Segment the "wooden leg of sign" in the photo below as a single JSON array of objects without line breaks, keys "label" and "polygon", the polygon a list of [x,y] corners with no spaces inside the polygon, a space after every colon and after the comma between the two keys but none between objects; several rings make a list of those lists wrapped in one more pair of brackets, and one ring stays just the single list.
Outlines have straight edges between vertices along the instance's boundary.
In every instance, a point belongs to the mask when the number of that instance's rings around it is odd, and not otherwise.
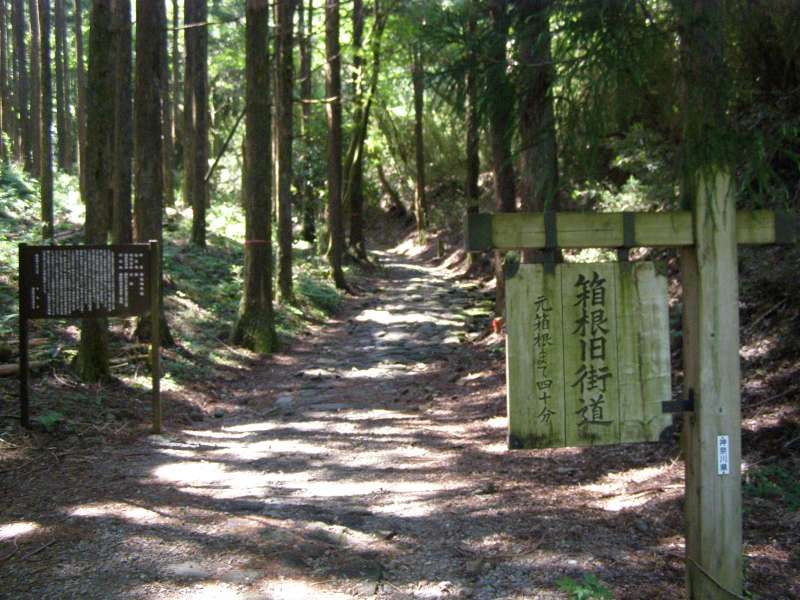
[{"label": "wooden leg of sign", "polygon": [[160,244],[155,241],[150,241],[151,279],[151,298],[150,309],[151,331],[151,355],[152,393],[153,432],[159,434],[162,430],[162,409],[160,391],[160,377],[161,373],[160,352],[161,326],[160,322],[161,308],[161,263]]},{"label": "wooden leg of sign", "polygon": [[741,436],[738,293],[735,205],[730,177],[719,175],[711,185],[700,184],[695,205],[694,222],[696,245],[682,251],[682,277],[684,304],[683,325],[685,375],[684,392],[694,391],[695,411],[684,416],[683,438],[686,466],[685,515],[686,519],[686,562],[688,597],[694,600],[740,598],[742,589]]},{"label": "wooden leg of sign", "polygon": [[29,344],[28,335],[28,321],[20,311],[19,324],[19,362],[20,404],[20,417],[21,425],[26,428],[30,428],[29,397],[29,359],[28,348]]}]

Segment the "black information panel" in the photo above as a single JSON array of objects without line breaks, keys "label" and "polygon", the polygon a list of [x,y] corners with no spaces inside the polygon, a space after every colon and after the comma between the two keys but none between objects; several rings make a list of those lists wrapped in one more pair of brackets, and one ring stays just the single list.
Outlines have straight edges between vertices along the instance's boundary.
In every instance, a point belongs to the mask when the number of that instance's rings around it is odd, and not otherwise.
[{"label": "black information panel", "polygon": [[97,246],[21,246],[20,251],[20,269],[21,317],[33,319],[80,317],[136,316],[146,313],[150,306],[150,291],[151,273],[150,246],[146,244]]}]

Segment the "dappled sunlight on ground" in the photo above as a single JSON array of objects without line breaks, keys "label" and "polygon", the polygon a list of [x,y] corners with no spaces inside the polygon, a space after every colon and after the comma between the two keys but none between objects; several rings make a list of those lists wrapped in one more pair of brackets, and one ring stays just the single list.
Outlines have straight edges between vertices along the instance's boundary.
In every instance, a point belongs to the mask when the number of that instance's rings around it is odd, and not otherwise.
[{"label": "dappled sunlight on ground", "polygon": [[42,528],[39,523],[29,521],[20,521],[0,525],[0,540],[12,539],[30,534]]}]

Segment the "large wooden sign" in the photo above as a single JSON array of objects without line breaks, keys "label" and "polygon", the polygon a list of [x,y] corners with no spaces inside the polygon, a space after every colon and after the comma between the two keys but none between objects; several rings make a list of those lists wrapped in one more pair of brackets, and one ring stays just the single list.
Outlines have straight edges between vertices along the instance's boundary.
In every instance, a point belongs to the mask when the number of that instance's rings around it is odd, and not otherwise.
[{"label": "large wooden sign", "polygon": [[[52,246],[37,246],[19,245],[20,418],[23,426],[30,427],[28,368],[28,320],[35,319],[122,317],[151,315],[151,331],[160,332],[161,294],[161,255],[159,242],[152,241],[147,244]],[[160,369],[159,335],[152,335],[150,355],[153,397],[153,428],[156,433],[161,431]]]},{"label": "large wooden sign", "polygon": [[149,311],[150,303],[151,263],[149,247],[146,243],[108,246],[21,246],[20,251],[20,281],[21,307],[25,317],[37,319],[82,317],[137,316]]},{"label": "large wooden sign", "polygon": [[611,444],[623,442],[657,441],[672,419],[662,413],[662,402],[670,398],[670,360],[666,278],[657,275],[653,263],[607,263],[542,265],[524,263],[507,281],[507,361],[509,444],[510,448],[533,448]]}]

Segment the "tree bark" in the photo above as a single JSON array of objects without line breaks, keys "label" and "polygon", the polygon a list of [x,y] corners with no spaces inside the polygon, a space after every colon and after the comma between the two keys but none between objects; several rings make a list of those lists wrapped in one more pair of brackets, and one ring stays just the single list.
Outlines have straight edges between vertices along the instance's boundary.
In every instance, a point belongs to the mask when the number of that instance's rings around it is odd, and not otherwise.
[{"label": "tree bark", "polygon": [[277,45],[278,49],[277,92],[277,100],[278,182],[278,247],[279,251],[278,268],[278,285],[281,302],[293,302],[292,267],[292,208],[291,185],[293,174],[292,156],[293,128],[293,86],[294,80],[293,57],[293,19],[296,0],[279,0],[277,6]]},{"label": "tree bark", "polygon": [[[184,169],[186,201],[193,209],[191,242],[198,247],[206,247],[206,222],[207,188],[205,178],[208,159],[208,130],[207,31],[205,25],[185,28],[184,112],[184,135],[185,139],[184,152]],[[205,23],[207,19],[207,0],[185,0],[185,25]]]},{"label": "tree bark", "polygon": [[[164,90],[166,47],[164,35],[166,22],[164,0],[157,0],[159,6],[154,6],[153,0],[136,0],[136,56],[134,112],[134,167],[135,191],[134,219],[135,242],[146,243],[154,239],[163,243],[162,226],[163,196],[163,175],[160,161],[152,159],[162,155],[162,106],[161,95]],[[136,335],[142,341],[149,341],[152,336],[152,320],[149,314],[138,321]],[[160,320],[160,342],[169,345],[173,341],[165,318],[162,314]]]},{"label": "tree bark", "polygon": [[[555,78],[551,52],[551,37],[549,20],[553,0],[516,0],[517,10],[516,36],[519,61],[519,128],[521,141],[520,162],[520,194],[523,209],[530,212],[554,211],[558,210],[557,192],[559,179],[556,135],[552,85]],[[523,262],[531,262],[536,259],[537,251],[523,251]]]},{"label": "tree bark", "polygon": [[[109,209],[112,197],[110,172],[107,166],[107,157],[111,155],[112,146],[114,85],[112,55],[112,23],[111,0],[92,0],[92,7],[89,40],[89,64],[86,93],[86,145],[85,149],[86,193],[84,200],[86,207],[84,238],[86,244],[105,244],[107,240]],[[81,336],[77,365],[81,378],[85,381],[97,381],[109,375],[107,336],[107,325],[105,319],[83,319],[81,326]]]},{"label": "tree bark", "polygon": [[415,140],[415,163],[416,167],[415,188],[415,197],[414,204],[418,238],[421,243],[423,239],[425,230],[427,226],[427,214],[428,210],[425,190],[426,184],[424,139],[423,123],[424,112],[424,72],[422,62],[421,51],[415,47],[413,55],[412,77],[415,124],[414,136]]},{"label": "tree bark", "polygon": [[112,0],[112,16],[114,75],[114,115],[113,152],[111,157],[113,197],[112,206],[112,241],[117,244],[131,243],[132,239],[132,206],[131,202],[132,184],[132,175],[131,170],[133,149],[132,140],[132,97],[131,86],[132,56],[131,7],[130,0]]},{"label": "tree bark", "polygon": [[346,171],[345,193],[350,207],[350,246],[357,257],[367,261],[366,242],[364,231],[364,197],[363,182],[365,146],[373,100],[376,93],[381,64],[382,39],[388,15],[380,10],[380,0],[375,0],[374,6],[373,28],[371,38],[371,63],[369,83],[365,85],[366,70],[362,60],[357,75],[361,90],[357,89],[360,98],[354,116],[355,126],[346,162],[350,166]]},{"label": "tree bark", "polygon": [[54,230],[53,186],[52,127],[52,81],[50,39],[50,0],[38,0],[38,7],[41,37],[40,44],[40,88],[41,92],[40,107],[41,113],[40,117],[39,146],[40,167],[39,174],[43,230],[42,235],[43,239],[52,241]]},{"label": "tree bark", "polygon": [[180,106],[182,89],[180,84],[181,62],[178,46],[179,30],[179,11],[178,0],[172,0],[172,35],[171,39],[172,47],[172,105],[173,113],[172,122],[173,130],[174,150],[176,161],[176,166],[182,163],[183,149],[183,126],[184,122],[181,116]]},{"label": "tree bark", "polygon": [[41,39],[38,0],[28,0],[29,16],[31,37],[30,50],[30,71],[31,91],[30,102],[32,165],[32,174],[38,177],[41,172],[41,162],[40,158],[41,148],[41,133],[42,129],[41,116],[41,101],[42,97],[41,84]]},{"label": "tree bark", "polygon": [[76,107],[77,151],[79,182],[82,198],[86,198],[86,190],[85,181],[86,177],[85,160],[86,136],[86,80],[84,62],[81,0],[74,0],[73,7],[75,44],[76,48],[76,79],[77,95]]},{"label": "tree bark", "polygon": [[[514,104],[514,92],[507,74],[506,44],[508,35],[509,21],[507,8],[505,0],[491,0],[490,11],[492,34],[488,52],[487,91],[490,95],[488,110],[493,172],[495,181],[495,207],[498,212],[513,212],[515,208],[515,177],[511,153],[512,121],[511,115]],[[501,252],[495,252],[493,258],[496,283],[496,294],[495,311],[499,316],[505,312],[505,287]]]},{"label": "tree bark", "polygon": [[0,134],[6,133],[8,137],[6,138],[0,135],[0,159],[4,163],[9,162],[9,149],[6,143],[6,139],[14,141],[14,131],[11,125],[10,112],[9,80],[8,61],[7,28],[7,5],[5,0],[0,0]]},{"label": "tree bark", "polygon": [[316,238],[316,206],[310,174],[310,169],[306,168],[310,159],[310,136],[311,100],[313,95],[312,76],[312,54],[311,49],[313,25],[313,0],[308,0],[307,14],[304,10],[304,0],[299,0],[298,9],[298,15],[300,35],[300,67],[302,110],[301,128],[303,173],[299,188],[301,190],[303,211],[302,238],[312,245]]},{"label": "tree bark", "polygon": [[268,0],[246,0],[246,111],[244,196],[246,227],[244,277],[244,290],[238,319],[233,331],[233,342],[261,353],[273,352],[276,345],[272,300],[272,273],[270,170],[271,155],[270,122],[270,71],[268,45]]},{"label": "tree bark", "polygon": [[12,25],[14,64],[16,83],[16,129],[18,137],[15,147],[17,151],[17,158],[23,165],[24,170],[29,173],[33,173],[32,148],[34,141],[32,134],[32,123],[29,105],[30,76],[28,72],[25,36],[27,30],[24,5],[24,0],[12,0]]},{"label": "tree bark", "polygon": [[72,167],[71,150],[71,135],[69,117],[69,94],[68,73],[66,55],[67,51],[66,44],[66,22],[64,0],[55,0],[55,55],[56,89],[57,161],[58,167],[64,171],[71,171]]},{"label": "tree bark", "polygon": [[162,70],[160,82],[162,87],[162,114],[161,118],[163,143],[162,148],[162,162],[164,205],[175,206],[174,178],[175,174],[174,167],[175,163],[174,148],[174,131],[172,101],[172,89],[170,85],[169,68],[170,63],[168,51],[169,40],[166,16],[166,4],[163,0],[159,4],[161,26],[161,34],[158,39],[161,46],[160,62]]},{"label": "tree bark", "polygon": [[340,4],[339,0],[325,0],[326,46],[326,85],[328,133],[327,163],[328,179],[328,199],[327,214],[329,241],[327,254],[331,269],[331,274],[337,289],[348,289],[342,268],[344,248],[344,237],[342,211],[342,115],[341,92],[341,62],[339,36],[339,27],[340,19],[339,12]]}]

